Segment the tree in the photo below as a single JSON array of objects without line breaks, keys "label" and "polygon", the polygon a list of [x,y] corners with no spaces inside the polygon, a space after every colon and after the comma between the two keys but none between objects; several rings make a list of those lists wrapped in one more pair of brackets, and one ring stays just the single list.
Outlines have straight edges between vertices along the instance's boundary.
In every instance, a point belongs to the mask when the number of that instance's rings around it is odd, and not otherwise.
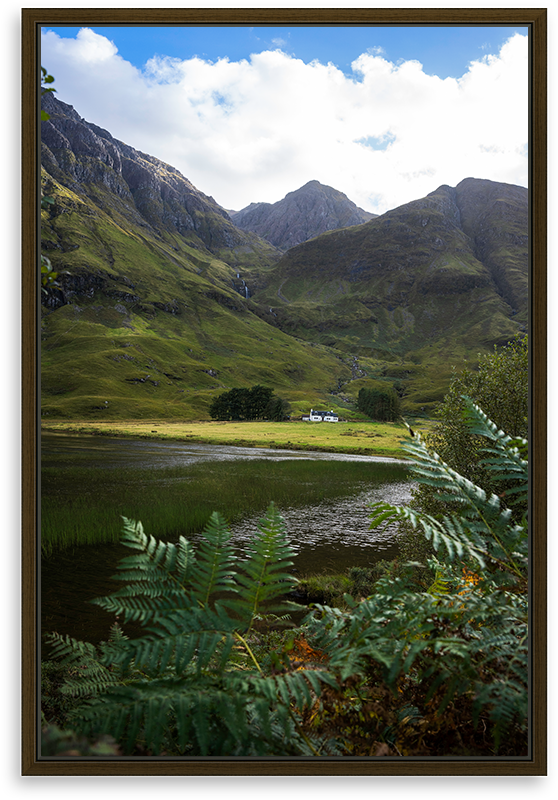
[{"label": "tree", "polygon": [[249,392],[248,405],[248,409],[247,410],[249,419],[260,419],[267,416],[267,409],[273,395],[273,390],[270,388],[259,384],[252,387]]},{"label": "tree", "polygon": [[290,404],[284,399],[274,395],[269,402],[266,411],[267,418],[273,421],[285,421],[289,416],[291,409]]},{"label": "tree", "polygon": [[518,336],[504,347],[494,347],[493,353],[480,356],[477,370],[465,369],[459,373],[454,372],[448,392],[435,413],[441,423],[428,438],[428,442],[450,466],[472,481],[488,488],[493,482],[490,472],[480,462],[480,451],[482,440],[471,432],[464,417],[465,395],[471,397],[499,427],[512,436],[528,437],[529,369],[529,357],[528,336]]},{"label": "tree", "polygon": [[213,419],[224,420],[243,420],[248,418],[249,396],[249,389],[236,387],[227,392],[223,393],[214,399],[209,410],[210,415]]},{"label": "tree", "polygon": [[399,397],[394,389],[390,388],[385,390],[360,388],[357,403],[357,408],[371,418],[380,421],[394,421],[398,419],[400,415],[400,402]]},{"label": "tree", "polygon": [[222,393],[213,399],[209,409],[209,412],[212,419],[221,420],[228,420],[228,412],[227,393]]},{"label": "tree", "polygon": [[249,389],[245,388],[233,388],[228,394],[228,399],[229,419],[238,420],[249,419]]},{"label": "tree", "polygon": [[[270,418],[270,409],[279,414],[277,403],[279,399],[274,397],[272,389],[258,384],[249,389],[236,387],[227,392],[223,393],[214,399],[209,410],[210,415],[213,419],[224,420],[252,420],[266,418]],[[288,405],[285,401],[281,401],[283,411]]]}]

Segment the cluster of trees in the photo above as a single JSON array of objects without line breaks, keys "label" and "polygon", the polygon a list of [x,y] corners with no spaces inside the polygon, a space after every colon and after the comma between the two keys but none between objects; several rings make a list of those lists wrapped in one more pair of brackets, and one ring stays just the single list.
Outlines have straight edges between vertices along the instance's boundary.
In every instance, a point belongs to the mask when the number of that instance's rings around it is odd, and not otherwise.
[{"label": "cluster of trees", "polygon": [[358,410],[375,420],[382,421],[396,421],[400,416],[400,399],[394,389],[387,389],[385,390],[361,388],[358,395],[357,404]]},{"label": "cluster of trees", "polygon": [[287,401],[275,395],[272,389],[258,384],[250,388],[234,388],[217,396],[213,401],[210,407],[209,412],[212,419],[223,420],[246,420],[269,419],[275,421],[282,421],[288,418],[290,407]]}]

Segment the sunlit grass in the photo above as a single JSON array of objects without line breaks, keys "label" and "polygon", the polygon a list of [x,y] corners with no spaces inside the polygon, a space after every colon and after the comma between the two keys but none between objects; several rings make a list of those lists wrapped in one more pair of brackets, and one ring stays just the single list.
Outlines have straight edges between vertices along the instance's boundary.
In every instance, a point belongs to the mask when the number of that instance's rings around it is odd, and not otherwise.
[{"label": "sunlit grass", "polygon": [[[76,421],[72,422],[52,421],[43,423],[43,430],[166,440],[184,441],[190,443],[203,443],[248,446],[273,447],[300,450],[338,452],[406,458],[401,442],[409,439],[409,434],[403,423],[380,423],[364,420],[356,422],[322,423],[291,422],[285,423],[261,422],[191,422],[159,420],[105,421]],[[428,419],[411,423],[417,431],[426,431],[432,424]]]}]

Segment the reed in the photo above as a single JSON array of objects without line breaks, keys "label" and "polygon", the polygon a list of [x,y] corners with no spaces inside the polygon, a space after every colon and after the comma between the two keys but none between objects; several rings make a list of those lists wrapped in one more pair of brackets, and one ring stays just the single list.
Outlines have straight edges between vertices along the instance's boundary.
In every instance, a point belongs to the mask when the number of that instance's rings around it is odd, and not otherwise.
[{"label": "reed", "polygon": [[180,534],[187,536],[201,532],[213,511],[218,511],[231,523],[265,510],[272,500],[280,508],[303,506],[357,493],[361,489],[388,481],[405,480],[406,468],[403,464],[375,464],[358,462],[297,460],[288,461],[251,460],[247,461],[213,461],[185,466],[159,469],[118,468],[102,469],[77,465],[43,469],[42,477],[41,544],[45,556],[58,549],[84,544],[114,543],[119,540],[122,516],[140,520],[155,537],[171,540]]}]

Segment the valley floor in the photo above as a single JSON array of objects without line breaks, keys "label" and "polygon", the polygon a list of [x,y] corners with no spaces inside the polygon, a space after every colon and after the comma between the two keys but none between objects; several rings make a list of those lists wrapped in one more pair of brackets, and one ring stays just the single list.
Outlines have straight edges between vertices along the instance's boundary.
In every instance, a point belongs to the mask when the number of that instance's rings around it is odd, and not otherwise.
[{"label": "valley floor", "polygon": [[[280,448],[285,449],[322,451],[403,458],[407,455],[401,447],[410,436],[403,423],[383,423],[368,421],[329,423],[315,423],[296,421],[278,423],[270,422],[192,422],[160,420],[100,421],[50,421],[42,421],[43,431],[160,440],[235,446]],[[424,419],[416,429],[423,434],[432,423]]]}]

